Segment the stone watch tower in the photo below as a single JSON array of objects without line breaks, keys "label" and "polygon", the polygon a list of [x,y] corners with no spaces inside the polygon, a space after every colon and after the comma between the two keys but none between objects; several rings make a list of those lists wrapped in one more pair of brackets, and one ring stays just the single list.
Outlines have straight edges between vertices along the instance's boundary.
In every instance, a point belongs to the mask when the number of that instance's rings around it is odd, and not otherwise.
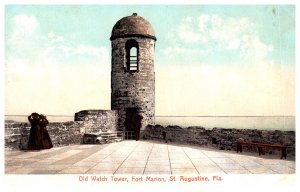
[{"label": "stone watch tower", "polygon": [[[155,43],[156,39],[153,28],[148,21],[134,13],[130,16],[128,16],[121,19],[114,25],[110,39],[112,47],[112,59],[111,82],[111,106],[112,110],[118,110],[119,112],[118,125],[120,130],[129,132],[129,139],[136,139],[144,129],[147,124],[154,124],[155,120],[155,83],[154,60]],[[141,129],[137,131],[135,124],[142,115],[143,119],[141,121]]]}]

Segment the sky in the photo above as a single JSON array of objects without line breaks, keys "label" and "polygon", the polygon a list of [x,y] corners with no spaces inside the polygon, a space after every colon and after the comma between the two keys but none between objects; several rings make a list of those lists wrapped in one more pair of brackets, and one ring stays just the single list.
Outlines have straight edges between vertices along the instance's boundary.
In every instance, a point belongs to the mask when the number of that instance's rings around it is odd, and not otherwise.
[{"label": "sky", "polygon": [[251,115],[255,116],[266,115],[295,115],[295,6],[289,5],[125,5],[5,5],[5,59],[4,114],[9,115],[28,115],[33,112],[43,113],[47,115],[72,115],[76,112],[87,109],[110,109],[111,43],[109,39],[114,25],[118,20],[135,12],[149,21],[154,29],[157,40],[155,47],[156,101],[156,115],[173,115],[202,116],[219,115],[224,116],[239,115],[243,116]]}]

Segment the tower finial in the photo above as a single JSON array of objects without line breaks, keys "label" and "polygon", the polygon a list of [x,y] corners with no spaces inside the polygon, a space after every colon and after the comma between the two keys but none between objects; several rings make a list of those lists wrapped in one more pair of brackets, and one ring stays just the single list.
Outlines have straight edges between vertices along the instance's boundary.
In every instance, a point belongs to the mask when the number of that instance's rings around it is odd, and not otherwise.
[{"label": "tower finial", "polygon": [[137,13],[133,13],[132,16],[137,16],[138,14]]}]

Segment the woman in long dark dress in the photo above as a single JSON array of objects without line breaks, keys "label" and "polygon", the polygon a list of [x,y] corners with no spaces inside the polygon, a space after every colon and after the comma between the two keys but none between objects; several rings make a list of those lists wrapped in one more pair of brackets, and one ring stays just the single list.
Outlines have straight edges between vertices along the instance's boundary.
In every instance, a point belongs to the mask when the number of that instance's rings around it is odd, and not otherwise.
[{"label": "woman in long dark dress", "polygon": [[28,115],[28,119],[31,125],[30,134],[29,136],[28,147],[29,150],[37,150],[41,149],[42,138],[40,128],[40,115],[37,113],[32,113],[29,117]]},{"label": "woman in long dark dress", "polygon": [[53,147],[50,137],[46,128],[47,124],[49,123],[48,121],[44,115],[40,115],[37,113],[32,113],[28,118],[31,124],[31,126],[28,144],[28,150],[32,150],[49,149]]},{"label": "woman in long dark dress", "polygon": [[41,114],[40,117],[40,125],[41,129],[42,141],[42,148],[45,149],[49,149],[53,147],[53,145],[51,139],[47,130],[46,127],[48,124],[49,123],[46,117],[47,116],[45,116]]}]

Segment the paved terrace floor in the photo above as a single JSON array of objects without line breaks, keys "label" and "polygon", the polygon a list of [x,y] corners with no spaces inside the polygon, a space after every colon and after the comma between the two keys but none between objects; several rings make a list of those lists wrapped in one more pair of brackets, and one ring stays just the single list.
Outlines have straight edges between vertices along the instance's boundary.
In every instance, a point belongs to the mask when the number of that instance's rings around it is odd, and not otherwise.
[{"label": "paved terrace floor", "polygon": [[295,174],[295,160],[282,160],[277,156],[259,156],[255,153],[237,153],[233,151],[221,151],[200,147],[148,141],[127,141],[129,140],[115,143],[99,145],[74,145],[54,148],[46,150],[36,151],[23,151],[5,150],[5,173],[8,174],[142,174],[170,174],[174,175],[179,174],[211,174],[215,173],[222,174]]}]

